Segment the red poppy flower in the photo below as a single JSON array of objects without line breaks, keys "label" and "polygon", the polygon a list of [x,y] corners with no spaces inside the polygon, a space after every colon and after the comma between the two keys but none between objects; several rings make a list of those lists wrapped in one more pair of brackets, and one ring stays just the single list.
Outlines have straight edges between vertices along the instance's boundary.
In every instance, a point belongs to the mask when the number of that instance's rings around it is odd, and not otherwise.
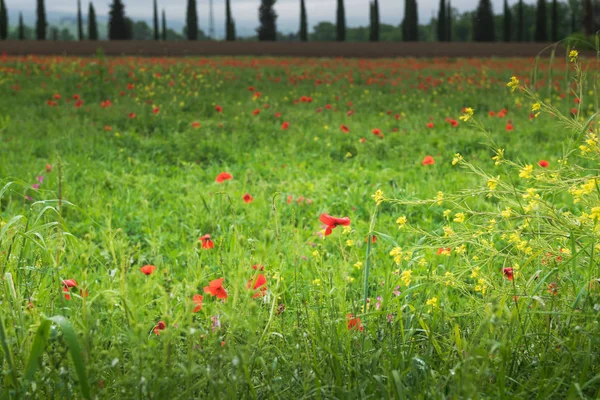
[{"label": "red poppy flower", "polygon": [[450,119],[448,122],[450,123],[452,127],[456,127],[460,124],[457,123],[459,122],[453,119]]},{"label": "red poppy flower", "polygon": [[212,280],[209,284],[209,286],[205,286],[204,288],[204,292],[211,295],[221,299],[225,299],[229,296],[225,290],[222,285],[224,278],[220,278],[218,279]]},{"label": "red poppy flower", "polygon": [[260,114],[260,110],[259,109],[255,109],[253,112],[253,116],[254,114],[255,116]]},{"label": "red poppy flower", "polygon": [[222,113],[223,109],[221,106],[217,105],[216,104],[215,109],[216,111],[220,113],[221,111]]},{"label": "red poppy flower", "polygon": [[451,252],[451,248],[449,247],[447,248],[439,247],[436,253],[438,255],[449,254]]},{"label": "red poppy flower", "polygon": [[511,122],[508,122],[505,127],[506,131],[513,131],[514,129],[514,127]]},{"label": "red poppy flower", "polygon": [[346,125],[342,124],[340,127],[341,131],[344,133],[349,133],[350,130],[349,129]]},{"label": "red poppy flower", "polygon": [[280,112],[277,112],[274,114],[275,118],[280,118],[281,114]]},{"label": "red poppy flower", "polygon": [[157,107],[155,107],[155,109],[154,107],[152,111],[153,113],[153,114],[157,115],[160,111],[161,110]]},{"label": "red poppy flower", "polygon": [[428,155],[426,156],[425,156],[422,162],[422,165],[434,165],[435,163],[434,158],[432,156]]},{"label": "red poppy flower", "polygon": [[155,326],[153,330],[153,331],[156,335],[160,335],[160,331],[162,331],[166,329],[166,323],[163,321],[159,321]]},{"label": "red poppy flower", "polygon": [[251,87],[248,87],[249,92],[250,91],[254,91],[254,87],[253,86],[249,86]]},{"label": "red poppy flower", "polygon": [[490,117],[494,117],[496,115],[495,111],[489,111],[488,114]]},{"label": "red poppy flower", "polygon": [[578,112],[577,108],[571,108],[571,114],[576,115]]},{"label": "red poppy flower", "polygon": [[194,128],[200,128],[201,126],[201,124],[199,122],[195,121],[193,122],[192,122],[191,126]]},{"label": "red poppy flower", "polygon": [[70,288],[73,287],[77,287],[77,282],[73,279],[67,279],[62,281],[63,286]]},{"label": "red poppy flower", "polygon": [[374,129],[372,129],[372,133],[376,136],[380,138],[384,138],[384,135],[382,134],[380,129],[376,128]]},{"label": "red poppy flower", "polygon": [[[371,243],[375,244],[373,243],[376,243],[377,239],[376,235],[372,235],[371,242]],[[368,242],[368,235],[365,239],[365,242],[369,243]]]},{"label": "red poppy flower", "polygon": [[249,194],[247,193],[243,195],[243,198],[244,202],[248,204],[252,202],[253,201],[253,197]]},{"label": "red poppy flower", "polygon": [[232,179],[232,175],[226,172],[221,172],[216,178],[216,182],[218,183],[222,183],[223,181]]},{"label": "red poppy flower", "polygon": [[266,295],[267,287],[266,285],[267,281],[265,276],[261,274],[260,274],[254,279],[250,279],[247,284],[248,289],[253,288],[251,289],[256,290],[260,288],[260,290],[256,292],[253,296],[253,298],[255,298]]},{"label": "red poppy flower", "polygon": [[140,271],[143,273],[148,276],[149,275],[150,275],[156,270],[156,266],[152,265],[146,265],[142,267],[141,266]]},{"label": "red poppy flower", "polygon": [[47,173],[50,173],[52,169],[52,166],[50,164],[46,164],[45,169]]},{"label": "red poppy flower", "polygon": [[514,273],[513,268],[509,267],[505,267],[507,268],[503,268],[502,271],[503,274],[508,280],[513,281],[514,277]]},{"label": "red poppy flower", "polygon": [[193,301],[196,306],[193,311],[195,313],[201,310],[202,306],[203,296],[198,294],[195,294],[193,297]]},{"label": "red poppy flower", "polygon": [[77,100],[74,104],[75,108],[81,108],[83,106],[84,102],[83,100]]},{"label": "red poppy flower", "polygon": [[354,317],[353,314],[347,314],[347,328],[348,330],[352,330],[354,329],[362,332],[364,328],[361,322],[360,318]]},{"label": "red poppy flower", "polygon": [[55,100],[59,100],[61,99],[61,95],[59,94],[54,94],[53,97]]},{"label": "red poppy flower", "polygon": [[129,113],[129,118],[132,119],[136,118],[136,114],[132,112],[133,113]]},{"label": "red poppy flower", "polygon": [[540,160],[538,163],[539,166],[543,168],[547,168],[549,166],[549,162],[546,160]]},{"label": "red poppy flower", "polygon": [[105,131],[112,131],[112,127],[111,126],[105,125],[104,128]]},{"label": "red poppy flower", "polygon": [[428,122],[426,126],[428,126],[426,127],[430,129],[434,128],[434,124],[432,122]]},{"label": "red poppy flower", "polygon": [[214,248],[214,243],[211,239],[211,238],[210,234],[206,234],[199,238],[199,239],[202,243],[202,248],[206,249],[210,249]]},{"label": "red poppy flower", "polygon": [[326,225],[325,236],[331,235],[333,229],[339,225],[346,226],[350,225],[351,221],[348,217],[338,218],[329,215],[323,212],[320,217],[321,222]]},{"label": "red poppy flower", "polygon": [[290,204],[292,202],[293,198],[293,196],[292,195],[288,195],[286,202],[287,200],[287,204]]},{"label": "red poppy flower", "polygon": [[288,124],[290,123],[286,121],[284,122],[283,122],[281,127],[283,130],[287,130],[288,129],[290,124]]},{"label": "red poppy flower", "polygon": [[80,100],[80,98],[81,98],[79,94],[74,94],[73,97],[74,100]]}]

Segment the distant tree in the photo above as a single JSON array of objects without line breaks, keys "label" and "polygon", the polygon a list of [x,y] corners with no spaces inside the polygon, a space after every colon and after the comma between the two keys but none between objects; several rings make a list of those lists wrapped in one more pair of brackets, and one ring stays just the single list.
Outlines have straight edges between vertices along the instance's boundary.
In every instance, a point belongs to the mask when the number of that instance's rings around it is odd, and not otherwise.
[{"label": "distant tree", "polygon": [[558,40],[559,18],[558,17],[558,7],[557,0],[552,0],[551,19],[551,41],[553,42],[557,42]]},{"label": "distant tree", "polygon": [[162,11],[162,40],[165,41],[167,40],[167,33],[166,14],[164,8]]},{"label": "distant tree", "polygon": [[594,11],[591,0],[585,0],[583,21],[584,31],[586,36],[592,36],[594,29],[594,24],[593,17]]},{"label": "distant tree", "polygon": [[547,25],[546,4],[546,0],[538,0],[537,3],[535,33],[534,40],[537,42],[543,42],[547,41]]},{"label": "distant tree", "polygon": [[178,33],[172,29],[167,29],[166,32],[166,40],[169,41],[180,41],[185,39],[187,37],[184,35],[182,35]]},{"label": "distant tree", "polygon": [[235,24],[234,20],[232,16],[230,0],[226,0],[226,40],[229,41],[235,41],[236,37],[235,28]]},{"label": "distant tree", "polygon": [[437,37],[438,41],[442,42],[446,41],[446,5],[445,0],[440,0],[438,12],[437,27]]},{"label": "distant tree", "polygon": [[78,40],[82,41],[83,39],[84,41],[83,25],[81,7],[81,0],[77,0],[77,16],[78,36]]},{"label": "distant tree", "polygon": [[334,24],[330,22],[321,22],[313,27],[313,32],[310,37],[311,41],[334,41],[336,36],[336,28]]},{"label": "distant tree", "polygon": [[88,39],[92,41],[94,41],[98,40],[98,30],[96,18],[95,10],[92,3],[90,1],[89,5],[88,14]]},{"label": "distant tree", "polygon": [[51,26],[50,29],[50,34],[51,40],[56,41],[60,40],[59,39],[59,31],[58,27],[54,26]]},{"label": "distant tree", "polygon": [[504,0],[504,6],[503,27],[503,38],[504,42],[510,42],[511,40],[511,27],[512,17],[510,9],[507,0]]},{"label": "distant tree", "polygon": [[305,0],[300,0],[300,24],[299,37],[301,41],[307,41],[308,39],[308,29],[307,14],[305,4]]},{"label": "distant tree", "polygon": [[47,23],[45,9],[44,0],[37,0],[37,10],[36,33],[36,40],[46,40],[46,34],[48,25]]},{"label": "distant tree", "polygon": [[379,7],[378,0],[375,0],[370,3],[370,32],[369,41],[379,41],[380,34]]},{"label": "distant tree", "polygon": [[524,32],[524,25],[523,21],[524,15],[524,9],[523,0],[519,0],[517,12],[517,41],[519,42],[523,42],[525,37]]},{"label": "distant tree", "polygon": [[22,13],[19,13],[19,17],[18,34],[18,39],[21,40],[25,40],[25,27],[24,25]]},{"label": "distant tree", "polygon": [[259,9],[259,19],[260,25],[257,31],[258,36],[258,40],[263,41],[275,41],[277,36],[276,25],[277,14],[274,9],[274,5],[276,0],[262,0]]},{"label": "distant tree", "polygon": [[109,29],[108,36],[110,40],[126,40],[130,39],[131,35],[131,27],[126,18],[125,13],[125,7],[121,0],[113,0],[113,2],[110,6],[108,27]]},{"label": "distant tree", "polygon": [[62,28],[64,29],[60,30],[59,36],[59,40],[64,41],[72,41],[76,39],[75,37],[68,28]]},{"label": "distant tree", "polygon": [[154,40],[157,41],[160,39],[159,21],[157,4],[157,0],[154,0],[153,5],[153,14]]},{"label": "distant tree", "polygon": [[448,0],[447,6],[446,17],[446,41],[451,42],[452,40],[452,24],[453,26],[452,15],[451,2],[452,1]]},{"label": "distant tree", "polygon": [[337,0],[337,4],[336,27],[336,41],[344,41],[346,37],[345,14],[344,4],[344,0]]},{"label": "distant tree", "polygon": [[402,37],[403,41],[419,41],[418,13],[417,4],[416,0],[405,0],[405,9],[404,18],[402,24]]},{"label": "distant tree", "polygon": [[489,0],[480,0],[480,1],[475,14],[473,40],[480,42],[491,42],[495,41],[494,16],[491,1]]},{"label": "distant tree", "polygon": [[131,25],[132,39],[137,40],[149,40],[153,39],[153,31],[151,27],[144,21],[139,21],[133,22],[132,20]]},{"label": "distant tree", "polygon": [[186,27],[187,39],[192,41],[198,39],[198,20],[197,11],[196,0],[188,0],[187,5],[186,23]]},{"label": "distant tree", "polygon": [[6,6],[4,0],[0,0],[0,40],[6,40],[8,35],[8,14]]}]

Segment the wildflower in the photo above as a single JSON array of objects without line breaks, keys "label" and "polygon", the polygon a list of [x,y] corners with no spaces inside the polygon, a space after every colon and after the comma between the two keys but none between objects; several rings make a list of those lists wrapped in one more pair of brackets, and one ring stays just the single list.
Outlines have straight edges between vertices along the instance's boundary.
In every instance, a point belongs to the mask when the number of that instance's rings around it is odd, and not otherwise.
[{"label": "wildflower", "polygon": [[200,240],[202,242],[201,247],[204,249],[210,249],[214,248],[214,243],[211,239],[211,238],[210,234],[205,234],[199,238],[199,242]]},{"label": "wildflower", "polygon": [[514,130],[514,126],[513,125],[510,121],[506,123],[505,130],[508,131],[512,131]]},{"label": "wildflower", "polygon": [[479,267],[474,267],[470,276],[470,278],[477,278],[479,275],[481,268]]},{"label": "wildflower", "polygon": [[400,278],[403,283],[405,286],[409,286],[411,282],[411,280],[412,270],[406,270],[402,272]]},{"label": "wildflower", "polygon": [[352,330],[354,329],[362,332],[363,330],[363,326],[361,322],[360,318],[355,318],[353,314],[347,314],[347,328],[348,330]]},{"label": "wildflower", "polygon": [[326,225],[325,236],[329,236],[334,228],[340,225],[345,226],[349,226],[351,222],[348,217],[339,218],[333,217],[323,212],[320,217],[321,222]]},{"label": "wildflower", "polygon": [[540,115],[541,104],[538,102],[537,102],[532,105],[532,115],[533,113],[534,117],[538,117],[539,113]]},{"label": "wildflower", "polygon": [[516,76],[512,76],[510,82],[507,83],[507,87],[511,88],[511,92],[514,92],[519,86],[519,80]]},{"label": "wildflower", "polygon": [[456,153],[452,161],[452,165],[456,165],[459,162],[463,160],[463,157],[458,153]]},{"label": "wildflower", "polygon": [[380,129],[376,128],[374,129],[372,129],[372,133],[376,136],[382,139],[384,138],[384,135],[382,134]]},{"label": "wildflower", "polygon": [[422,162],[422,165],[431,165],[435,164],[434,158],[432,156],[428,155],[426,156],[425,156]]},{"label": "wildflower", "polygon": [[463,213],[457,213],[454,218],[454,222],[460,223],[464,223],[465,219],[465,214]]},{"label": "wildflower", "polygon": [[258,297],[263,296],[266,294],[267,288],[266,284],[267,282],[266,277],[262,274],[258,274],[258,276],[254,279],[250,279],[247,284],[247,288],[249,289],[251,288],[254,290],[260,289],[253,295],[253,299]]},{"label": "wildflower", "polygon": [[448,218],[448,217],[452,212],[452,210],[448,209],[446,209],[443,213],[444,218]]},{"label": "wildflower", "polygon": [[519,175],[519,177],[526,179],[527,179],[531,178],[533,170],[533,165],[528,164],[520,170]]},{"label": "wildflower", "polygon": [[260,111],[260,109],[256,109],[253,111],[253,115],[259,115]]},{"label": "wildflower", "polygon": [[52,170],[52,166],[50,164],[46,164],[45,169],[47,173],[50,173]]},{"label": "wildflower", "polygon": [[456,255],[457,254],[464,254],[466,252],[466,248],[467,249],[465,244],[463,244],[455,248]]},{"label": "wildflower", "polygon": [[362,268],[363,264],[361,264],[363,263],[359,261],[355,263],[354,266],[357,270],[363,269]]},{"label": "wildflower", "polygon": [[159,114],[160,110],[158,107],[154,107],[152,110],[152,113],[155,115]]},{"label": "wildflower", "polygon": [[434,124],[431,122],[430,122],[426,124],[427,128],[432,129],[434,128]]},{"label": "wildflower", "polygon": [[290,123],[286,121],[284,122],[283,122],[281,126],[282,130],[287,130],[289,127]]},{"label": "wildflower", "polygon": [[569,54],[569,59],[571,63],[572,63],[576,62],[578,55],[579,54],[577,50],[571,50]]},{"label": "wildflower", "polygon": [[450,226],[445,226],[443,227],[444,237],[451,237],[453,236],[455,232],[453,230]]},{"label": "wildflower", "polygon": [[540,160],[538,163],[539,166],[543,168],[547,168],[549,166],[549,162],[546,160]]},{"label": "wildflower", "polygon": [[558,284],[554,282],[547,284],[548,293],[549,293],[554,296],[556,296],[558,293]]},{"label": "wildflower", "polygon": [[437,255],[441,255],[450,256],[451,254],[451,249],[452,248],[448,247],[449,248],[439,247],[436,253]]},{"label": "wildflower", "polygon": [[440,191],[438,191],[436,196],[435,200],[438,205],[441,205],[444,199],[444,193]]},{"label": "wildflower", "polygon": [[506,209],[502,211],[501,212],[502,217],[507,218],[508,218],[512,215],[512,211],[510,207],[506,207]]},{"label": "wildflower", "polygon": [[487,185],[490,191],[494,191],[497,187],[500,177],[501,176],[496,176],[498,177],[493,177],[488,180]]},{"label": "wildflower", "polygon": [[506,267],[502,269],[503,276],[504,275],[509,281],[513,281],[514,277],[514,272],[513,268],[509,267]]},{"label": "wildflower", "polygon": [[473,116],[474,110],[470,107],[468,107],[464,109],[464,113],[459,119],[465,122],[466,122]]},{"label": "wildflower", "polygon": [[155,272],[156,268],[156,266],[152,265],[145,265],[139,269],[144,274],[148,276]]},{"label": "wildflower", "polygon": [[222,285],[224,278],[218,278],[220,279],[216,279],[209,282],[209,286],[205,286],[204,288],[204,292],[213,296],[215,296],[220,299],[225,299],[229,296],[225,290]]},{"label": "wildflower", "polygon": [[346,246],[349,247],[353,247],[354,245],[354,241],[350,239],[346,241]]},{"label": "wildflower", "polygon": [[375,194],[371,196],[376,202],[377,205],[380,205],[384,200],[384,198],[382,190],[378,189]]},{"label": "wildflower", "polygon": [[136,114],[132,112],[133,113],[129,113],[129,115],[128,115],[130,119],[134,119],[136,118]]},{"label": "wildflower", "polygon": [[504,149],[499,149],[501,148],[497,149],[496,154],[493,158],[491,159],[495,161],[495,165],[498,165],[503,161],[504,157]]},{"label": "wildflower", "polygon": [[404,216],[400,216],[396,221],[397,225],[398,223],[398,228],[401,229],[404,227],[407,222],[407,217],[403,215]]},{"label": "wildflower", "polygon": [[217,112],[221,113],[223,110],[223,108],[221,106],[217,105],[215,107],[216,112]]},{"label": "wildflower", "polygon": [[252,268],[253,270],[264,271],[264,266],[259,264],[255,264],[257,265],[253,265]]},{"label": "wildflower", "polygon": [[217,183],[221,183],[225,181],[225,180],[229,180],[232,179],[232,175],[226,172],[222,172],[216,177],[216,181]]},{"label": "wildflower", "polygon": [[252,202],[253,201],[253,197],[249,194],[247,193],[243,195],[243,201],[248,204]]},{"label": "wildflower", "polygon": [[195,294],[193,297],[193,301],[196,306],[195,307],[193,311],[195,313],[201,310],[202,306],[203,296],[199,294]]},{"label": "wildflower", "polygon": [[426,305],[430,307],[430,309],[434,309],[438,307],[438,298],[436,297],[432,297],[434,298],[431,298],[426,301]]},{"label": "wildflower", "polygon": [[395,262],[398,264],[400,264],[402,260],[403,256],[402,248],[398,247],[396,247],[390,251],[389,255],[393,257]]},{"label": "wildflower", "polygon": [[159,321],[155,326],[153,330],[153,331],[157,336],[160,335],[160,332],[166,329],[166,325],[164,321]]},{"label": "wildflower", "polygon": [[321,284],[321,280],[317,278],[318,279],[314,279],[312,282],[312,284],[316,286],[320,286]]},{"label": "wildflower", "polygon": [[342,124],[341,123],[340,128],[343,133],[349,133],[350,130],[349,129],[346,125]]}]

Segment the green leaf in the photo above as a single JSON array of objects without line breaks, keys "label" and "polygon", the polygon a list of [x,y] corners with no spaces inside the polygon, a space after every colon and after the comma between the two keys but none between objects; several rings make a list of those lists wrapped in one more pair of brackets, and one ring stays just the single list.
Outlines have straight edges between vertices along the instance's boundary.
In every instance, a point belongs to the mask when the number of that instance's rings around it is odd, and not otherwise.
[{"label": "green leaf", "polygon": [[45,349],[49,337],[51,322],[50,320],[45,320],[41,322],[41,323],[36,332],[31,350],[29,356],[25,370],[25,374],[24,377],[26,382],[29,382],[33,377],[36,371],[41,356]]},{"label": "green leaf", "polygon": [[69,352],[71,355],[79,381],[79,385],[84,398],[90,399],[90,394],[88,380],[81,349],[75,332],[71,324],[65,317],[58,315],[49,319],[59,326],[63,334],[64,339],[69,348]]}]

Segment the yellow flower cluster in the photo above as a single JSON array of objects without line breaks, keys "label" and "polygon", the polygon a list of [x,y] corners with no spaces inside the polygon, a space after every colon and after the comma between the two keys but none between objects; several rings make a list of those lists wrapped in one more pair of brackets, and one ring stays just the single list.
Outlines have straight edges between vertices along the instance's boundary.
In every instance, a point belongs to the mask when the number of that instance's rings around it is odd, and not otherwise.
[{"label": "yellow flower cluster", "polygon": [[438,191],[435,199],[438,205],[441,205],[443,203],[444,199],[444,193],[440,191]]},{"label": "yellow flower cluster", "polygon": [[495,161],[495,165],[499,165],[504,159],[504,149],[499,148],[498,150],[497,148],[496,155],[491,159]]},{"label": "yellow flower cluster", "polygon": [[467,107],[466,109],[465,107],[464,113],[459,119],[465,122],[467,122],[473,115],[474,111],[471,107]]},{"label": "yellow flower cluster", "polygon": [[401,273],[401,277],[400,278],[403,283],[405,286],[409,286],[411,282],[411,280],[412,270],[406,270]]},{"label": "yellow flower cluster", "polygon": [[430,309],[434,309],[438,307],[439,301],[437,297],[432,297],[434,298],[431,298],[426,301],[426,305],[430,307]]},{"label": "yellow flower cluster", "polygon": [[408,261],[412,258],[412,253],[409,251],[403,251],[401,247],[396,247],[390,251],[389,255],[393,257],[396,264],[400,264],[403,260]]},{"label": "yellow flower cluster", "polygon": [[384,198],[382,190],[377,190],[376,193],[371,196],[375,201],[377,205],[380,205],[384,200]]},{"label": "yellow flower cluster", "polygon": [[464,159],[460,154],[461,153],[456,153],[452,161],[452,165],[455,165],[461,161],[465,160]]},{"label": "yellow flower cluster", "polygon": [[533,165],[529,164],[527,165],[526,165],[521,169],[519,173],[519,177],[526,179],[528,179],[532,177],[533,167]]},{"label": "yellow flower cluster", "polygon": [[514,91],[519,88],[519,80],[516,76],[512,76],[510,81],[507,83],[507,87],[511,88],[511,92],[515,92]]},{"label": "yellow flower cluster", "polygon": [[398,228],[401,229],[404,227],[407,222],[407,217],[403,215],[404,216],[400,216],[396,221],[397,225],[398,223]]},{"label": "yellow flower cluster", "polygon": [[573,196],[573,202],[576,203],[580,202],[583,196],[590,194],[594,191],[598,183],[596,178],[588,180],[584,183],[578,186],[569,189],[569,193]]},{"label": "yellow flower cluster", "polygon": [[538,102],[537,102],[532,105],[532,113],[534,113],[534,117],[536,117],[537,118],[539,116],[541,108],[541,104]]},{"label": "yellow flower cluster", "polygon": [[443,227],[444,237],[446,238],[454,236],[455,232],[453,230],[450,226],[445,226]]},{"label": "yellow flower cluster", "polygon": [[571,63],[576,62],[577,58],[578,58],[578,54],[579,54],[577,50],[571,50],[569,54],[569,59]]},{"label": "yellow flower cluster", "polygon": [[508,242],[514,244],[517,249],[525,253],[526,254],[532,254],[533,250],[532,248],[528,246],[528,241],[522,238],[520,232],[518,231],[514,231],[514,232],[510,234],[508,238]]},{"label": "yellow flower cluster", "polygon": [[456,213],[454,217],[453,221],[459,223],[464,223],[465,219],[465,214],[463,213]]}]

